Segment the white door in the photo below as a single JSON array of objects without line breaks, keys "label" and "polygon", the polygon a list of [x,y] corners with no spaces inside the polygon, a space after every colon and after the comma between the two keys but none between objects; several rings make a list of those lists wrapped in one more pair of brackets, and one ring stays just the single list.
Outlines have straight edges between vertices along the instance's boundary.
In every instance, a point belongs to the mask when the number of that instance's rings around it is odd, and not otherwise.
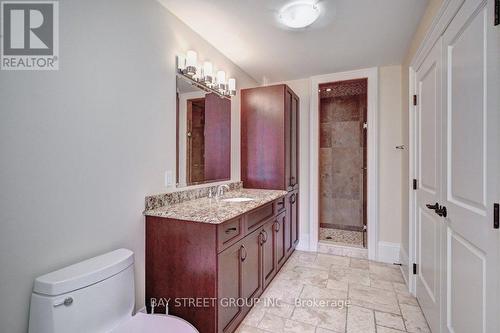
[{"label": "white door", "polygon": [[442,196],[441,169],[442,152],[441,141],[441,42],[438,41],[416,73],[416,82],[418,101],[416,111],[416,125],[417,159],[416,172],[418,180],[416,219],[416,261],[417,265],[416,286],[416,294],[425,316],[433,332],[438,332],[440,325],[440,304],[441,300],[440,277],[442,261],[441,256],[443,221],[430,206],[440,202]]},{"label": "white door", "polygon": [[500,332],[499,319],[500,314],[498,285],[499,247],[499,232],[493,225],[493,204],[499,200],[499,164],[500,146],[498,133],[500,129],[498,96],[500,92],[498,67],[500,62],[499,43],[500,37],[499,28],[493,25],[493,1],[467,0],[457,14],[443,36],[443,154],[442,172],[443,204],[447,209],[444,255],[446,259],[443,282],[443,292],[446,296],[444,309],[443,332],[486,333]]}]

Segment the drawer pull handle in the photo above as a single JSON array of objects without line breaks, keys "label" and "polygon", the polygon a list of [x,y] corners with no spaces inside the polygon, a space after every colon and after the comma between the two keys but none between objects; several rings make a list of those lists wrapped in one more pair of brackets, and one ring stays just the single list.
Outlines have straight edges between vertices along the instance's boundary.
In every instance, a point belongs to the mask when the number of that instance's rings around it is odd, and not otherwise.
[{"label": "drawer pull handle", "polygon": [[241,245],[240,250],[240,259],[243,263],[247,257],[247,252],[245,246]]},{"label": "drawer pull handle", "polygon": [[275,222],[274,224],[275,228],[275,232],[279,232],[280,230],[280,224],[279,222]]},{"label": "drawer pull handle", "polygon": [[226,228],[225,233],[228,234],[233,231],[236,231],[237,229],[236,227],[232,227],[227,229]]},{"label": "drawer pull handle", "polygon": [[266,231],[264,230],[261,231],[261,236],[262,240],[261,241],[261,245],[267,242],[268,238],[268,235]]}]

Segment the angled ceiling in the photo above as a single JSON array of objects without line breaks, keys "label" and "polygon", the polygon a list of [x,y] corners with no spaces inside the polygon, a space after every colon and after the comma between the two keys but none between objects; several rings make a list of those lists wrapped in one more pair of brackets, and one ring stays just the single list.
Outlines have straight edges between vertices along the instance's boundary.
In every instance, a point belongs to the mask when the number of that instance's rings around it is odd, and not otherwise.
[{"label": "angled ceiling", "polygon": [[300,31],[287,30],[276,19],[279,9],[291,0],[159,0],[164,6],[256,80],[265,83],[303,78],[315,75],[368,67],[398,64],[402,62],[418,24],[427,4],[428,0],[327,0],[317,1],[322,11],[320,18],[312,25]]}]

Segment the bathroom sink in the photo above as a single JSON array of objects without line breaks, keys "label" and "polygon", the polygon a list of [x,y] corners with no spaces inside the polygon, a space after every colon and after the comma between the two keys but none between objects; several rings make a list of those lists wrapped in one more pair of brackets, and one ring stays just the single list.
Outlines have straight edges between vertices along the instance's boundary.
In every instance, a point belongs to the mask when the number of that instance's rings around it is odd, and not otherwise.
[{"label": "bathroom sink", "polygon": [[244,197],[236,197],[234,198],[230,198],[222,199],[222,201],[229,202],[247,202],[252,201],[255,199]]}]

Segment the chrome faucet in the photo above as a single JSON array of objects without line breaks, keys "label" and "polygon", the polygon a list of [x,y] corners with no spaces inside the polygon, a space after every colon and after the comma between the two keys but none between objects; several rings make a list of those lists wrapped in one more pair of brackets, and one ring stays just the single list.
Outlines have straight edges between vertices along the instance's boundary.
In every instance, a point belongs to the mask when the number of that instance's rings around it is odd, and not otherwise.
[{"label": "chrome faucet", "polygon": [[230,190],[229,186],[226,184],[222,184],[217,187],[217,189],[216,193],[215,198],[218,199],[224,195],[224,190],[226,189],[228,191]]}]

